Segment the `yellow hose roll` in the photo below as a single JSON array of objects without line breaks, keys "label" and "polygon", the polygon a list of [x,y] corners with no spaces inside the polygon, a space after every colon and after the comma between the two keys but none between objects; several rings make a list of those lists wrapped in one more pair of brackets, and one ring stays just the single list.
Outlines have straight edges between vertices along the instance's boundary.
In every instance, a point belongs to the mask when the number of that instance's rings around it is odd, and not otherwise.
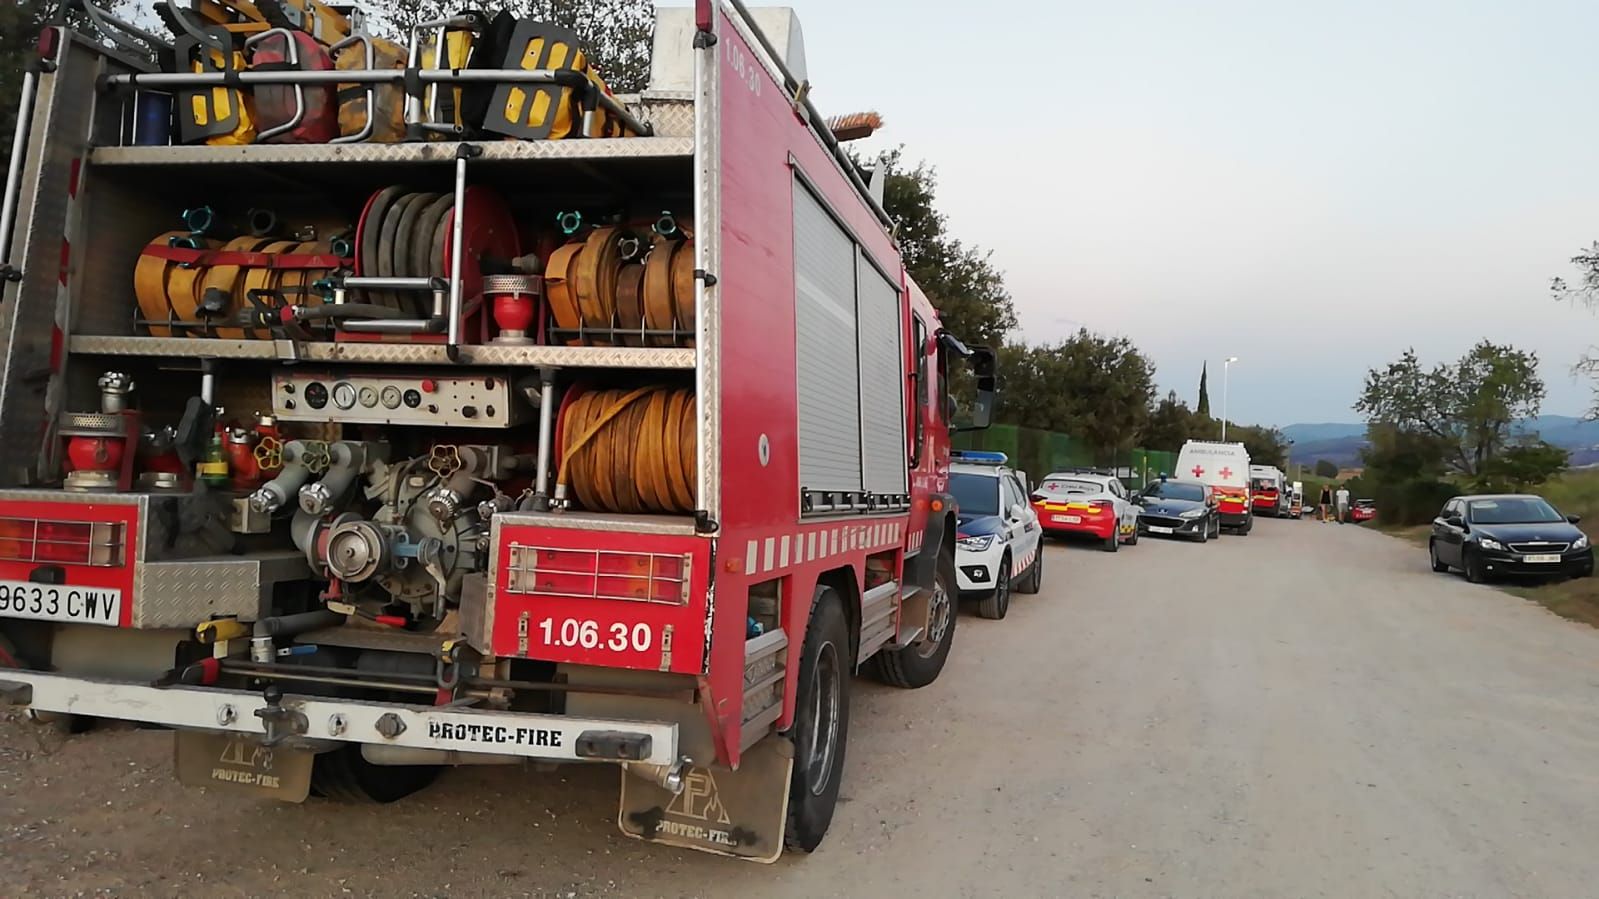
[{"label": "yellow hose roll", "polygon": [[695,508],[696,404],[692,389],[649,386],[628,390],[600,390],[584,393],[569,403],[563,414],[558,491],[564,494],[569,487],[582,507],[590,511],[636,513],[691,513]]}]

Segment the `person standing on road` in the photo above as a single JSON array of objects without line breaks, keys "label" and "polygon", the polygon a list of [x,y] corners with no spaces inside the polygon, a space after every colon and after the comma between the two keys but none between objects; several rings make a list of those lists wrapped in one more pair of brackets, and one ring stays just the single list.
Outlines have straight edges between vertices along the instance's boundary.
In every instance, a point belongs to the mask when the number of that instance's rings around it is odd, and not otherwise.
[{"label": "person standing on road", "polygon": [[1329,518],[1329,510],[1332,499],[1330,484],[1324,484],[1321,489],[1318,507],[1318,520],[1325,524]]},{"label": "person standing on road", "polygon": [[1346,523],[1348,518],[1348,514],[1350,502],[1350,493],[1346,485],[1340,485],[1335,495],[1337,518],[1339,523]]}]

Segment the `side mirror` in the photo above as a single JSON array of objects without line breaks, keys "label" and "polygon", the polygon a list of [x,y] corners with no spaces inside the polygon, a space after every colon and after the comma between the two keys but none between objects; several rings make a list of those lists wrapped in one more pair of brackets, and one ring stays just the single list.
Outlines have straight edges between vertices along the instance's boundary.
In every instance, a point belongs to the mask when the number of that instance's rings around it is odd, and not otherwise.
[{"label": "side mirror", "polygon": [[1142,506],[1145,504],[1145,497],[1141,494],[1135,494],[1130,497],[1130,501],[1133,505]]},{"label": "side mirror", "polygon": [[1572,524],[1575,525],[1580,523],[1583,518],[1579,515],[1567,515],[1567,521]]},{"label": "side mirror", "polygon": [[1457,515],[1450,515],[1444,519],[1444,523],[1449,526],[1464,529],[1465,523],[1462,517]]},{"label": "side mirror", "polygon": [[1020,504],[1015,504],[1010,507],[1010,519],[1013,521],[1021,521],[1025,520],[1026,514],[1026,507]]},{"label": "side mirror", "polygon": [[984,347],[966,347],[949,335],[944,334],[945,345],[964,357],[970,366],[976,381],[976,391],[970,424],[953,429],[959,431],[974,431],[987,429],[991,423],[995,406],[997,383],[997,357],[992,349]]}]

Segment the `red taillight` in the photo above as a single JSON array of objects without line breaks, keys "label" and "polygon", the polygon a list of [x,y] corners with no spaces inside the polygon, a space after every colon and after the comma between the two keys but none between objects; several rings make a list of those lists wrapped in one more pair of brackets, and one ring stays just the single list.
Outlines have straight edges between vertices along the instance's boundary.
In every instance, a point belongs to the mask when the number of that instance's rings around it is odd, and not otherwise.
[{"label": "red taillight", "polygon": [[507,588],[508,593],[592,599],[611,599],[671,605],[686,605],[688,601],[690,557],[686,555],[602,550],[585,550],[512,545]]},{"label": "red taillight", "polygon": [[19,518],[0,518],[0,560],[31,563],[49,563],[117,567],[123,563],[124,553],[123,524],[117,523],[51,521]]},{"label": "red taillight", "polygon": [[60,28],[53,26],[46,26],[40,30],[36,44],[37,50],[40,57],[45,60],[52,60],[56,58],[60,43]]}]

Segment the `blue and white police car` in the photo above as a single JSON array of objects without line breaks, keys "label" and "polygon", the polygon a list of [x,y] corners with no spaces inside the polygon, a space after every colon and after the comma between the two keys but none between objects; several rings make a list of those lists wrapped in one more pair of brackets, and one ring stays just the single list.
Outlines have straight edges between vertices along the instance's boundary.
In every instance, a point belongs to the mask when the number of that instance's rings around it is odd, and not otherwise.
[{"label": "blue and white police car", "polygon": [[1029,501],[1024,475],[1010,468],[1005,454],[995,452],[953,451],[948,490],[957,503],[957,583],[963,598],[978,599],[980,616],[997,620],[1006,616],[1012,591],[1037,594],[1042,584],[1042,530],[1036,513]]}]

